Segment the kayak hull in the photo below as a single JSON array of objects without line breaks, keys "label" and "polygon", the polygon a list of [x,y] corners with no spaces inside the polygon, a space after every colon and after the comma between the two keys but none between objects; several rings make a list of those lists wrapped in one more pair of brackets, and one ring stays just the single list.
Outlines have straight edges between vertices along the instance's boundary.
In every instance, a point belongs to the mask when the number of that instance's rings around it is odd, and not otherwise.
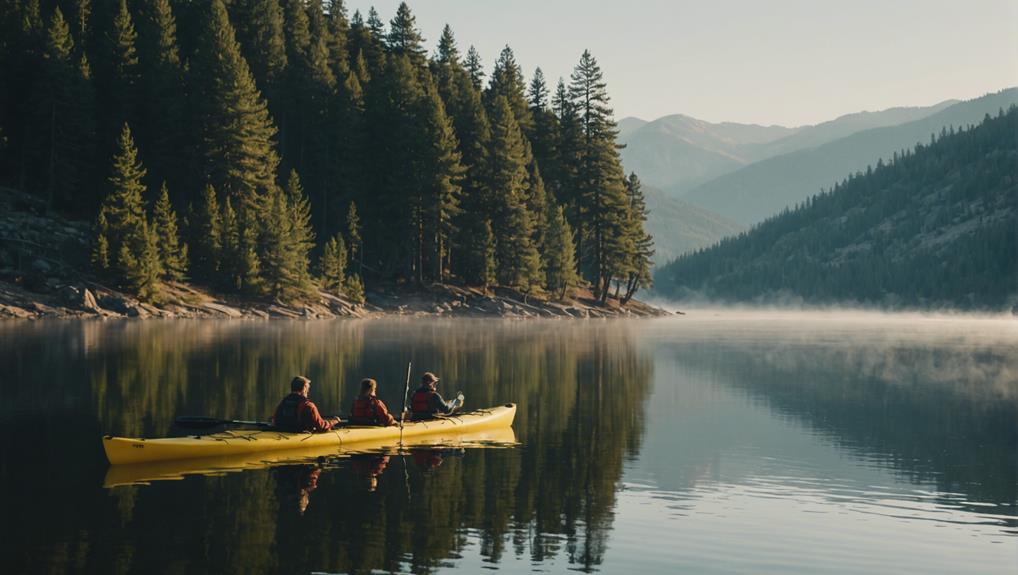
[{"label": "kayak hull", "polygon": [[510,426],[471,432],[428,435],[404,438],[401,446],[398,439],[379,442],[368,441],[355,443],[343,448],[336,446],[274,451],[223,456],[141,462],[132,464],[111,465],[107,470],[103,487],[110,488],[129,485],[142,485],[157,481],[180,480],[193,475],[219,475],[315,461],[324,458],[331,460],[353,457],[363,454],[385,455],[418,449],[453,448],[503,448],[516,445],[515,434]]},{"label": "kayak hull", "polygon": [[[266,430],[245,430],[225,431],[208,435],[153,439],[137,439],[108,436],[103,436],[103,445],[108,461],[114,465],[212,457],[226,457],[273,451],[327,449],[331,448],[354,449],[361,444],[389,444],[400,439],[400,427],[343,426],[337,429],[316,433],[290,433]],[[432,436],[444,436],[510,427],[516,414],[516,404],[505,405],[424,421],[404,423],[402,433],[404,439]]]}]

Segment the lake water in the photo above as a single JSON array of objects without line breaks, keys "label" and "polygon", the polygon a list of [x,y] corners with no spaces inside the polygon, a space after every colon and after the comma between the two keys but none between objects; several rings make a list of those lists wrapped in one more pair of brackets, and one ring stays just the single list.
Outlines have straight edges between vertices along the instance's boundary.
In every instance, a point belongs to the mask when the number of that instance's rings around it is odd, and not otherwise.
[{"label": "lake water", "polygon": [[[1015,573],[1018,558],[1018,320],[939,317],[703,311],[679,318],[647,321],[454,321],[412,320],[309,322],[146,321],[0,323],[0,495],[5,533],[0,541],[5,573],[292,573],[403,572],[806,573]],[[440,392],[465,391],[468,407],[517,402],[514,447],[411,449],[404,453],[345,455],[304,463],[112,488],[100,442],[101,435],[166,436],[175,416],[200,414],[251,419],[267,418],[295,373],[313,378],[312,396],[325,414],[348,411],[360,377],[377,377],[381,396],[394,410],[399,407],[407,361],[413,361],[416,376],[429,369],[442,377]]]}]

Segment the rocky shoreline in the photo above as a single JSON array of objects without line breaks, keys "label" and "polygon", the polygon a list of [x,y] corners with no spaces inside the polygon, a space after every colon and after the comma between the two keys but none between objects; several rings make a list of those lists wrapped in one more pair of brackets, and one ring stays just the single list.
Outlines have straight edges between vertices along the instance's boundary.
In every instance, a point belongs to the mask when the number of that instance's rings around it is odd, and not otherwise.
[{"label": "rocky shoreline", "polygon": [[622,307],[614,300],[602,305],[583,289],[569,302],[559,302],[530,297],[513,290],[498,288],[485,292],[475,288],[441,285],[413,289],[397,287],[366,293],[366,302],[362,304],[321,291],[312,301],[294,305],[275,301],[213,294],[190,284],[167,283],[162,304],[153,305],[94,281],[87,275],[89,224],[48,214],[38,198],[0,187],[0,318],[40,319],[45,318],[115,318],[304,319],[363,318],[399,316],[443,317],[568,318],[650,317],[667,316],[671,313],[634,300]]}]

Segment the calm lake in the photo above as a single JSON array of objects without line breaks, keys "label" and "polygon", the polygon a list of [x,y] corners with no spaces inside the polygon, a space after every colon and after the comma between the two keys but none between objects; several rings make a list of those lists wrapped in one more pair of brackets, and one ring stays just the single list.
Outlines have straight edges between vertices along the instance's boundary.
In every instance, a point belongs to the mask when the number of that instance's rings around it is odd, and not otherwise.
[{"label": "calm lake", "polygon": [[[1015,573],[1018,562],[1018,321],[900,315],[699,311],[681,318],[635,321],[386,320],[318,322],[110,321],[0,322],[0,497],[5,527],[0,547],[4,573],[291,573],[444,572],[765,573]],[[410,449],[404,453],[345,455],[299,464],[110,487],[101,435],[165,436],[178,414],[265,420],[298,372],[313,379],[312,396],[324,414],[347,413],[361,377],[376,377],[383,401],[398,412],[408,360],[417,378],[425,370],[437,372],[447,397],[463,389],[469,408],[516,402],[515,444],[507,447]]]}]

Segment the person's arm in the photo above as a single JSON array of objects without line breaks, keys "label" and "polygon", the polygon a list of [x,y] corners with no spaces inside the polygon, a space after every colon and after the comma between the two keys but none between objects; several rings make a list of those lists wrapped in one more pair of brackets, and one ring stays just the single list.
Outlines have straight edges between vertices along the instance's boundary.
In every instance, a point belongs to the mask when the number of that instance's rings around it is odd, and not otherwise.
[{"label": "person's arm", "polygon": [[430,406],[433,412],[449,415],[453,412],[454,408],[450,403],[445,401],[437,391],[431,396],[431,404]]},{"label": "person's arm", "polygon": [[379,420],[384,421],[384,425],[389,426],[396,424],[396,419],[391,414],[382,400],[378,399],[377,402],[377,406],[378,416]]},{"label": "person's arm", "polygon": [[315,431],[325,431],[331,429],[334,424],[334,420],[324,420],[321,416],[316,405],[312,402],[308,402],[306,409],[306,415],[312,424]]}]

